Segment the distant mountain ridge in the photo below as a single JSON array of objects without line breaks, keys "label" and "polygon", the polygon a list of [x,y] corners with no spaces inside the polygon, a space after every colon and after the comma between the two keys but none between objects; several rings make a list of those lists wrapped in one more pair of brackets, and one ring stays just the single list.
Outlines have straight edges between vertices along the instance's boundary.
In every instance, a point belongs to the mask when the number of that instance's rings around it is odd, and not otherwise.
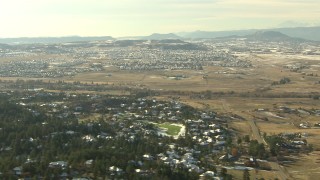
[{"label": "distant mountain ridge", "polygon": [[239,36],[243,37],[247,36],[250,38],[251,35],[261,31],[266,32],[277,32],[283,34],[280,39],[288,39],[288,37],[284,37],[283,35],[289,36],[291,38],[297,38],[314,41],[320,41],[320,26],[315,27],[302,27],[284,28],[262,29],[235,30],[233,31],[196,31],[192,32],[170,33],[165,34],[155,33],[148,36],[135,36],[115,38],[108,36],[86,37],[75,36],[59,37],[35,37],[27,38],[29,37],[13,38],[0,38],[0,43],[5,44],[22,44],[43,43],[47,44],[57,43],[80,42],[96,41],[119,40],[168,40],[168,39],[172,40],[183,39],[181,40],[192,39],[209,39],[226,37]]},{"label": "distant mountain ridge", "polygon": [[186,42],[179,39],[169,39],[151,40],[147,40],[139,39],[141,40],[132,39],[130,40],[118,40],[114,41],[113,45],[116,46],[123,47],[136,46],[159,49],[170,50],[201,50],[206,49],[206,48],[197,44],[189,42]]},{"label": "distant mountain ridge", "polygon": [[73,42],[92,41],[98,41],[115,40],[113,37],[109,36],[104,36],[88,37],[72,36],[69,36],[65,37],[32,37],[10,38],[0,38],[0,43],[11,44],[23,44],[42,43],[64,43]]},{"label": "distant mountain ridge", "polygon": [[292,37],[300,38],[308,40],[316,41],[320,41],[320,26],[316,26],[318,27],[304,27],[286,28],[279,28],[274,30],[277,31]]},{"label": "distant mountain ridge", "polygon": [[[201,31],[187,32],[183,32],[185,33],[181,34],[181,37],[185,38],[196,39],[204,39],[217,38],[221,37],[236,36],[243,36],[251,34],[257,31],[258,30],[237,30],[235,31]],[[180,35],[179,32],[178,35]]]},{"label": "distant mountain ridge", "polygon": [[268,41],[301,41],[304,39],[294,38],[277,31],[258,31],[254,33],[246,36],[243,37],[245,37],[249,40]]},{"label": "distant mountain ridge", "polygon": [[299,43],[307,41],[309,41],[301,38],[295,38],[284,34],[280,32],[274,31],[257,31],[253,33],[248,35],[243,36],[235,35],[228,36],[224,37],[220,37],[212,38],[216,40],[221,40],[225,41],[233,39],[237,39],[239,38],[244,39],[247,41],[256,41],[275,42],[286,42]]},{"label": "distant mountain ridge", "polygon": [[181,37],[173,33],[162,34],[158,33],[154,33],[149,36],[140,37],[140,39],[153,40],[157,40],[172,39],[181,39]]},{"label": "distant mountain ridge", "polygon": [[294,38],[298,38],[315,41],[320,41],[320,26],[316,26],[318,27],[303,27],[283,28],[264,29],[258,30],[260,29],[239,30],[229,31],[199,31],[189,32],[177,33],[178,36],[179,34],[182,38],[193,39],[206,39],[222,37],[235,36],[247,36],[255,33],[259,31],[268,31],[279,32],[283,34]]}]

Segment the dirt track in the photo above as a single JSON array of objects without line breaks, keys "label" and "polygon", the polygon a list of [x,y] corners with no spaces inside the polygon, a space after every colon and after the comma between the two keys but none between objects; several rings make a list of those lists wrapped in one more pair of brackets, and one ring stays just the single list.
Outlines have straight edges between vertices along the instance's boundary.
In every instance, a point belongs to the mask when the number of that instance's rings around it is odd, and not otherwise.
[{"label": "dirt track", "polygon": [[[259,143],[262,143],[267,146],[268,145],[262,136],[261,136],[259,128],[258,128],[254,119],[250,114],[248,111],[247,113],[234,111],[230,108],[230,106],[225,99],[223,99],[221,100],[223,108],[227,113],[229,113],[231,112],[246,118],[247,120],[247,122],[250,126],[252,134],[252,139],[256,139]],[[278,178],[282,180],[291,179],[290,175],[286,169],[285,167],[279,165],[278,163],[274,162],[269,162],[270,167],[274,170]]]}]

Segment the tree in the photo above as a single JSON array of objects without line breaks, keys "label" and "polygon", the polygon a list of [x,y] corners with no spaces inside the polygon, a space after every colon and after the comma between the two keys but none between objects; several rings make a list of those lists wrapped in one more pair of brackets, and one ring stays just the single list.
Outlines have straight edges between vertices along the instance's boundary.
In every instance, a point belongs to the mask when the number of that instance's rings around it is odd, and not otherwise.
[{"label": "tree", "polygon": [[289,78],[285,77],[283,78],[278,82],[281,84],[286,84],[290,82],[291,80]]},{"label": "tree", "polygon": [[238,149],[234,147],[234,148],[231,149],[232,156],[237,157],[238,155]]},{"label": "tree", "polygon": [[242,141],[241,137],[238,137],[237,142],[238,146],[239,145],[243,142]]},{"label": "tree", "polygon": [[126,168],[126,172],[128,175],[132,175],[133,171],[134,173],[135,168],[133,164],[128,164]]},{"label": "tree", "polygon": [[258,141],[256,140],[252,140],[251,142],[250,140],[249,150],[249,154],[256,157],[261,158],[263,158],[264,157],[266,152],[265,149],[264,145],[262,143],[258,143]]},{"label": "tree", "polygon": [[270,151],[273,156],[279,155],[278,154],[280,150],[279,144],[282,144],[284,140],[283,139],[282,137],[274,135],[270,136],[267,136],[266,140],[270,148]]},{"label": "tree", "polygon": [[224,178],[225,179],[227,175],[227,169],[225,168],[221,168],[220,176]]},{"label": "tree", "polygon": [[244,141],[248,143],[250,142],[250,139],[249,135],[245,135],[244,137]]},{"label": "tree", "polygon": [[231,137],[227,137],[226,142],[227,146],[230,147],[232,146],[232,138]]},{"label": "tree", "polygon": [[248,170],[249,169],[245,169],[243,173],[243,180],[250,180],[250,174]]}]

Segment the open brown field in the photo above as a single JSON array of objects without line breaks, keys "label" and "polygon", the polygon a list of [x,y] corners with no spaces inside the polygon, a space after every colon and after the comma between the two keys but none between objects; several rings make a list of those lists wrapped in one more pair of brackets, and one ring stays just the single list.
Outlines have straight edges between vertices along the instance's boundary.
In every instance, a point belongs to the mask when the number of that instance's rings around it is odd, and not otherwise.
[{"label": "open brown field", "polygon": [[[263,178],[267,180],[272,180],[276,177],[275,172],[271,171],[259,171],[251,170],[249,171],[250,177],[250,179],[258,179]],[[232,176],[233,174],[234,180],[242,180],[243,178],[243,171],[241,170],[235,170],[231,169],[231,170],[226,171],[231,174]]]},{"label": "open brown field", "polygon": [[320,151],[315,151],[306,155],[302,155],[296,158],[298,160],[294,163],[289,165],[287,165],[287,168],[295,179],[302,179],[315,180],[319,179],[320,161],[319,156],[320,158]]},{"label": "open brown field", "polygon": [[[320,56],[298,56],[261,54],[263,55],[249,55],[253,66],[249,68],[212,66],[206,67],[202,70],[166,70],[144,71],[123,71],[111,66],[105,67],[105,71],[95,72],[91,72],[81,73],[75,76],[70,77],[58,78],[69,82],[76,81],[119,85],[135,87],[144,87],[156,90],[192,91],[199,92],[209,90],[213,92],[228,92],[232,91],[240,93],[249,92],[258,94],[262,92],[267,93],[305,93],[320,92],[319,84],[320,78],[320,65]],[[287,84],[271,86],[273,82],[278,81],[284,77],[290,78],[291,82]],[[297,66],[298,65],[304,65],[304,68],[296,72],[290,71],[290,69],[285,67]],[[51,56],[47,56],[43,58],[63,59],[68,57]],[[30,57],[23,57],[23,59],[28,60],[39,58],[39,56],[34,56]],[[6,58],[1,62],[18,59],[22,58]],[[22,77],[7,78],[3,77],[0,79],[25,79]],[[96,60],[91,61],[96,63]],[[54,81],[55,79],[50,79]]]},{"label": "open brown field", "polygon": [[[269,135],[286,132],[293,133],[298,132],[307,134],[306,140],[313,145],[315,151],[309,154],[299,156],[295,162],[285,167],[293,179],[317,179],[319,165],[320,135],[320,129],[311,128],[303,129],[297,126],[301,123],[307,122],[312,125],[320,122],[319,116],[305,114],[303,113],[294,114],[279,112],[279,108],[283,106],[295,109],[303,109],[307,110],[316,109],[320,109],[320,100],[313,99],[312,96],[320,93],[320,56],[273,55],[268,54],[264,55],[249,55],[254,67],[247,68],[231,67],[204,67],[202,71],[190,70],[168,70],[146,71],[122,71],[114,67],[106,67],[104,71],[96,72],[88,72],[77,75],[73,77],[67,77],[59,79],[69,82],[77,81],[89,83],[94,83],[114,85],[135,88],[148,88],[159,92],[166,91],[172,91],[183,92],[179,98],[184,103],[200,109],[212,110],[220,114],[225,114],[236,115],[243,118],[235,118],[229,122],[229,126],[236,131],[239,136],[250,134],[252,139],[256,139],[264,143],[260,136],[264,133]],[[217,92],[224,92],[223,96],[214,96],[209,99],[190,98],[189,92],[204,92],[206,91]],[[264,177],[267,179],[279,178],[284,177],[277,174],[276,171],[267,172],[257,171],[255,173],[257,178]],[[290,82],[286,84],[276,85],[272,85],[273,82],[278,82],[285,77],[289,78]],[[156,98],[164,100],[170,99],[171,94],[163,94]],[[303,64],[303,68],[296,71],[286,67],[297,66]],[[242,172],[230,170],[231,174],[242,177]],[[28,78],[0,78],[4,80],[26,79]],[[58,79],[44,79],[54,81]],[[252,171],[251,177],[255,176]],[[258,109],[263,109],[263,111],[258,111]],[[120,93],[121,96],[126,93]],[[233,92],[228,96],[229,92]]]},{"label": "open brown field", "polygon": [[[283,67],[292,65],[301,64],[301,57],[263,55],[253,56],[252,59],[253,67],[249,68],[227,67],[204,67],[204,70],[199,71],[193,70],[138,71],[122,71],[109,66],[102,72],[96,72],[80,74],[72,78],[66,78],[66,80],[77,81],[103,83],[109,83],[126,85],[131,86],[139,86],[141,85],[151,89],[160,90],[191,91],[202,91],[209,90],[215,92],[223,91],[250,92],[260,93],[263,88],[264,92],[275,93],[294,92],[303,93],[320,92],[319,83],[320,78],[317,74],[320,70],[320,57],[316,56],[303,59],[303,64],[309,67],[293,73],[290,69]],[[272,82],[279,80],[284,77],[290,78],[291,82],[287,84],[281,85],[271,86]],[[173,78],[178,76],[184,76],[181,78]],[[203,78],[204,74],[208,77]],[[313,76],[309,75],[313,72]]]},{"label": "open brown field", "polygon": [[[296,161],[292,164],[284,166],[293,179],[318,179],[313,177],[317,173],[316,170],[319,166],[319,161],[311,160],[309,159],[319,159],[315,154],[319,154],[320,144],[320,129],[311,128],[305,129],[299,128],[297,125],[302,122],[310,122],[312,125],[320,120],[318,116],[304,115],[278,114],[282,117],[274,116],[277,112],[260,112],[255,109],[269,109],[270,111],[274,111],[274,107],[283,106],[288,106],[292,108],[300,108],[302,107],[306,109],[319,109],[319,100],[314,100],[306,98],[276,98],[272,99],[264,98],[249,98],[233,97],[220,99],[202,100],[189,99],[181,97],[182,101],[186,102],[190,105],[201,108],[209,108],[221,113],[235,114],[240,116],[246,120],[236,119],[230,122],[229,123],[229,127],[235,130],[239,136],[243,136],[249,133],[251,138],[256,139],[250,124],[248,120],[254,120],[260,135],[264,133],[270,135],[282,133],[303,133],[307,134],[306,140],[311,144],[312,144],[315,151],[309,154],[296,157]],[[255,173],[257,173],[256,177],[263,177],[266,179],[272,179],[277,176],[276,172],[276,171],[260,173],[262,171],[251,172],[252,178]],[[235,170],[230,171],[236,176],[243,173]],[[265,117],[268,117],[268,121],[261,120]],[[281,175],[277,177],[281,180]]]},{"label": "open brown field", "polygon": [[[245,120],[236,119],[229,123],[229,127],[236,130],[239,136],[243,136],[253,131],[247,120],[254,120],[260,134],[265,133],[269,135],[283,133],[303,133],[307,134],[307,142],[313,145],[315,152],[297,157],[293,164],[283,166],[290,174],[290,178],[297,179],[316,179],[319,166],[320,133],[320,129],[311,128],[305,129],[298,127],[299,123],[306,122],[312,124],[320,122],[319,116],[315,116],[303,114],[296,114],[280,113],[276,110],[282,106],[289,107],[295,109],[305,109],[307,110],[320,108],[320,102],[311,98],[280,98],[230,97],[215,97],[211,99],[191,99],[185,96],[179,98],[185,103],[198,108],[205,109],[209,108],[219,113],[225,113],[236,114],[244,118]],[[316,74],[319,72],[319,57],[312,59],[303,59],[303,63],[309,64],[311,68],[303,70],[303,72],[292,72],[282,66],[301,62],[301,59],[296,59],[292,57],[281,57],[277,58],[266,55],[256,60],[256,68],[246,70],[234,68],[209,67],[204,70],[208,76],[206,84],[201,87],[198,85],[204,80],[200,78],[200,82],[185,90],[200,91],[206,90],[217,91],[228,91],[257,93],[257,89],[267,87],[271,88],[267,92],[271,94],[288,93],[312,94],[314,92],[320,93],[319,83],[317,83],[320,79],[318,76],[307,76],[304,74],[312,73]],[[275,171],[264,173],[261,170],[256,172],[251,172],[251,178],[257,173],[256,177],[263,177],[267,179],[272,179],[276,177],[281,178]],[[283,85],[271,86],[271,82],[280,80],[283,76],[291,79],[291,83]],[[242,175],[242,171],[230,170],[231,173],[238,177]],[[257,111],[257,109],[265,109],[264,113]],[[268,121],[264,121],[263,118],[268,118]],[[255,138],[253,134],[251,137]]]}]

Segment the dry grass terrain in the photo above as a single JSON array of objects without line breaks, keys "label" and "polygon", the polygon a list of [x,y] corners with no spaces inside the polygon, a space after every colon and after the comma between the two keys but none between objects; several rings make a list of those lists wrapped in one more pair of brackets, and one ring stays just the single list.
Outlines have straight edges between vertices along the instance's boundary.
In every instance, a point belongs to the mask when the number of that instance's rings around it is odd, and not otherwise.
[{"label": "dry grass terrain", "polygon": [[[123,71],[116,69],[113,67],[108,67],[102,72],[98,72],[79,74],[72,78],[67,78],[64,80],[75,81],[103,83],[108,83],[132,86],[144,86],[151,89],[160,90],[193,91],[203,91],[208,90],[216,92],[222,91],[249,92],[257,91],[258,94],[262,88],[268,88],[267,91],[271,93],[296,92],[303,93],[320,92],[320,83],[316,84],[320,79],[320,74],[316,76],[320,69],[319,63],[320,61],[320,57],[317,56],[305,58],[302,62],[302,57],[289,56],[258,55],[252,57],[253,68],[221,67],[204,67],[204,70],[199,71],[193,70],[137,71]],[[300,71],[302,72],[291,72],[288,68],[284,68],[284,66],[297,64],[301,62],[309,67]],[[275,81],[279,81],[282,77],[288,77],[291,81],[289,84],[273,86],[270,84]],[[171,77],[180,76],[181,75],[184,77],[178,80]],[[314,73],[314,76],[306,76],[310,73]],[[204,75],[208,75],[206,79],[203,78]]]},{"label": "dry grass terrain", "polygon": [[[226,95],[219,97],[214,96],[210,99],[192,99],[187,95],[181,95],[180,100],[187,104],[200,109],[209,109],[215,111],[220,114],[235,114],[242,117],[242,120],[236,118],[228,124],[232,128],[241,136],[248,134],[252,134],[252,128],[248,121],[254,121],[261,134],[276,134],[286,132],[298,132],[307,133],[307,141],[313,145],[315,151],[309,154],[299,156],[294,163],[286,166],[287,170],[294,179],[315,179],[319,173],[320,137],[320,129],[301,129],[297,125],[302,122],[307,122],[311,124],[320,122],[319,116],[300,114],[279,113],[277,109],[282,106],[298,109],[299,108],[308,109],[320,109],[320,100],[315,100],[310,97],[288,97],[284,98],[282,94],[297,94],[307,96],[316,93],[320,93],[320,56],[280,55],[248,55],[252,61],[253,67],[249,68],[227,67],[205,67],[202,71],[190,70],[140,71],[135,72],[131,71],[121,71],[113,67],[107,67],[103,72],[94,72],[79,74],[73,77],[68,77],[61,79],[69,82],[76,81],[91,83],[111,84],[139,88],[147,88],[160,91],[165,90],[169,90],[185,92],[201,92],[209,90],[213,92],[234,92],[239,95],[231,96]],[[256,171],[251,173],[251,177],[270,179],[277,177],[275,172]],[[297,64],[303,64],[307,67],[296,72],[292,71],[284,66],[296,65]],[[276,82],[285,77],[289,78],[291,81],[287,84],[271,86],[272,82]],[[230,170],[231,173],[242,179],[242,172]],[[169,96],[163,95],[156,98],[164,100],[169,99]],[[277,95],[277,97],[258,97],[263,94],[272,95]],[[251,95],[250,97],[240,96],[239,93]],[[172,77],[183,76],[183,78],[177,80]],[[0,78],[13,80],[18,78]],[[263,109],[266,111],[260,112],[256,109]],[[208,78],[202,78],[205,74]],[[91,117],[88,119],[93,119],[98,117]],[[257,138],[255,134],[251,138]],[[57,80],[55,79],[45,79],[48,80]],[[264,120],[266,117],[268,121]]]}]

